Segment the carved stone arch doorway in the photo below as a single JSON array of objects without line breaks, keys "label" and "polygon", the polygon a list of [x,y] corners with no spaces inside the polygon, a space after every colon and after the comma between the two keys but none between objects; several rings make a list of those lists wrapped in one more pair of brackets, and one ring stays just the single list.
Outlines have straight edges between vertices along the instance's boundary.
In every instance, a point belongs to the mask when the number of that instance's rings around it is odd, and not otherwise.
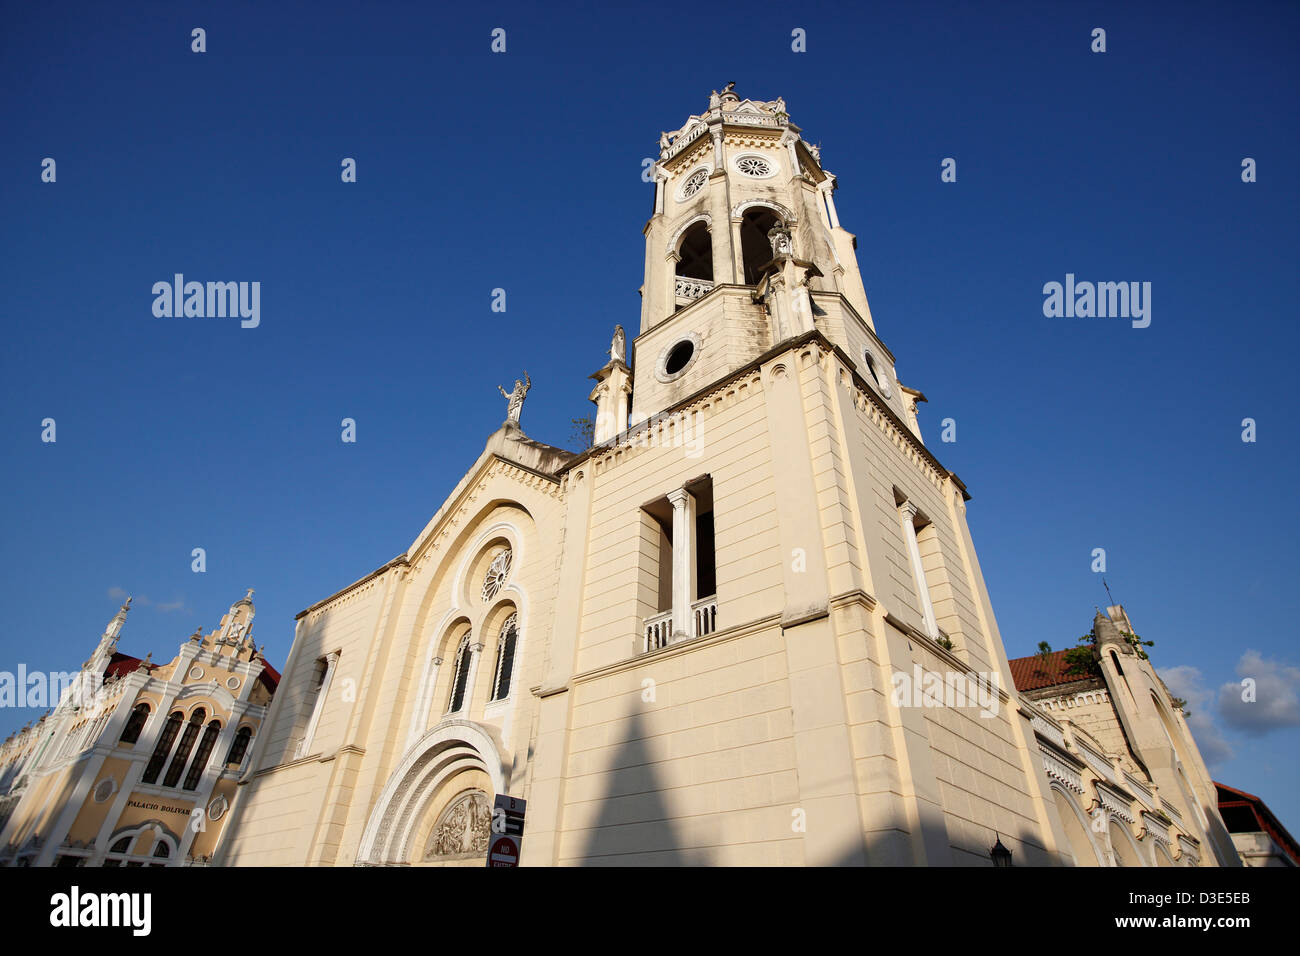
[{"label": "carved stone arch doorway", "polygon": [[357,865],[484,865],[487,847],[478,852],[495,795],[507,792],[506,768],[496,741],[482,725],[466,720],[450,719],[427,731],[407,752],[386,785],[370,815],[356,858]]}]

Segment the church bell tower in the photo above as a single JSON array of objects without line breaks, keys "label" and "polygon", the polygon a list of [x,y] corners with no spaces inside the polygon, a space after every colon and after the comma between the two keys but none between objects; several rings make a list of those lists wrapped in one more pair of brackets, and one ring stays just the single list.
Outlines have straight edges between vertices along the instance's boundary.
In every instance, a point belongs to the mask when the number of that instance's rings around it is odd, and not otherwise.
[{"label": "church bell tower", "polygon": [[624,356],[620,336],[609,366],[592,376],[600,382],[591,395],[597,406],[597,444],[664,411],[785,342],[815,330],[844,351],[858,372],[872,381],[883,398],[919,438],[915,402],[925,400],[919,392],[896,385],[893,356],[876,335],[856,255],[856,238],[840,224],[835,204],[836,177],[822,167],[820,148],[806,141],[780,98],[769,101],[741,99],[729,83],[722,92],[713,91],[705,112],[690,116],[679,129],[659,135],[659,160],[654,166],[654,214],[645,227],[645,258],[640,330]]}]

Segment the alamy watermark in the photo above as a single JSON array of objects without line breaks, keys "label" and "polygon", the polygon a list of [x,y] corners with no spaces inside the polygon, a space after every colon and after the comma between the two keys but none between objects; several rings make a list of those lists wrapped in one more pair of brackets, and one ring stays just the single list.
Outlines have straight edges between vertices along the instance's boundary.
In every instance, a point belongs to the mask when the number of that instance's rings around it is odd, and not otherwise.
[{"label": "alamy watermark", "polygon": [[154,296],[153,315],[160,318],[181,317],[213,318],[240,317],[242,328],[256,328],[260,323],[260,281],[220,282],[185,281],[183,274],[177,273],[171,283],[164,280],[155,283],[151,289]]},{"label": "alamy watermark", "polygon": [[1000,696],[999,690],[1000,678],[998,672],[925,672],[919,663],[914,663],[912,673],[896,670],[891,678],[893,704],[898,707],[953,708],[979,707],[981,716],[988,718],[996,716],[999,710]]},{"label": "alamy watermark", "polygon": [[[682,448],[686,458],[699,458],[703,450],[703,418],[697,410],[683,413],[657,413],[632,426],[624,433],[615,437],[632,448]],[[595,433],[601,434],[607,418],[604,414],[597,414]]]},{"label": "alamy watermark", "polygon": [[1045,317],[1087,317],[1132,319],[1132,328],[1147,328],[1151,322],[1151,282],[1076,282],[1074,273],[1067,273],[1064,284],[1053,281],[1046,283],[1042,290],[1044,296],[1043,313]]},{"label": "alamy watermark", "polygon": [[73,672],[53,671],[29,671],[24,663],[19,663],[16,672],[0,671],[0,707],[33,708],[48,708],[60,704],[77,707],[85,706],[93,699],[97,690],[92,679],[82,671]]}]

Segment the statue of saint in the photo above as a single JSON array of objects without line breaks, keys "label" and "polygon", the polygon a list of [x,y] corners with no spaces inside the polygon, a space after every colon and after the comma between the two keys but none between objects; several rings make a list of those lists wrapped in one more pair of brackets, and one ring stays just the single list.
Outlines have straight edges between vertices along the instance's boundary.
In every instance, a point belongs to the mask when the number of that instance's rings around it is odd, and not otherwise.
[{"label": "statue of saint", "polygon": [[502,386],[497,386],[501,393],[508,401],[508,409],[507,422],[518,425],[522,406],[527,393],[531,387],[531,381],[525,369],[524,381],[516,380],[512,391],[507,393]]},{"label": "statue of saint", "polygon": [[772,247],[774,256],[793,255],[791,231],[785,223],[778,221],[768,233],[768,237]]},{"label": "statue of saint", "polygon": [[620,361],[626,364],[626,354],[625,333],[621,324],[616,326],[615,332],[612,341],[610,354],[612,360]]}]

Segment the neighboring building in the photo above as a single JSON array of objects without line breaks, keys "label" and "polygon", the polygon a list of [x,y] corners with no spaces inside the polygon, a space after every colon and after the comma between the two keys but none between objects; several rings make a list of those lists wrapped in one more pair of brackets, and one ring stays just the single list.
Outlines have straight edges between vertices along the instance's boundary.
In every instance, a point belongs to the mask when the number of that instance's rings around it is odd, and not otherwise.
[{"label": "neighboring building", "polygon": [[71,682],[53,711],[0,745],[0,866],[169,866],[207,863],[220,839],[239,771],[246,763],[279,679],[250,638],[254,610],[251,591],[222,618],[220,626],[205,637],[197,630],[169,664],[158,665],[117,652],[117,643],[131,603],[129,599],[110,623],[93,654]]},{"label": "neighboring building", "polygon": [[1276,818],[1260,798],[1216,782],[1219,811],[1244,865],[1254,867],[1294,867],[1300,865],[1300,846],[1281,823]]},{"label": "neighboring building", "polygon": [[1094,617],[1091,647],[1080,648],[1084,660],[1073,665],[1069,649],[1010,660],[1010,668],[1021,697],[1034,712],[1031,720],[1051,785],[1052,797],[1070,841],[1076,866],[1241,865],[1219,812],[1217,793],[1180,707],[1135,639],[1133,627],[1122,606],[1113,606]]}]

